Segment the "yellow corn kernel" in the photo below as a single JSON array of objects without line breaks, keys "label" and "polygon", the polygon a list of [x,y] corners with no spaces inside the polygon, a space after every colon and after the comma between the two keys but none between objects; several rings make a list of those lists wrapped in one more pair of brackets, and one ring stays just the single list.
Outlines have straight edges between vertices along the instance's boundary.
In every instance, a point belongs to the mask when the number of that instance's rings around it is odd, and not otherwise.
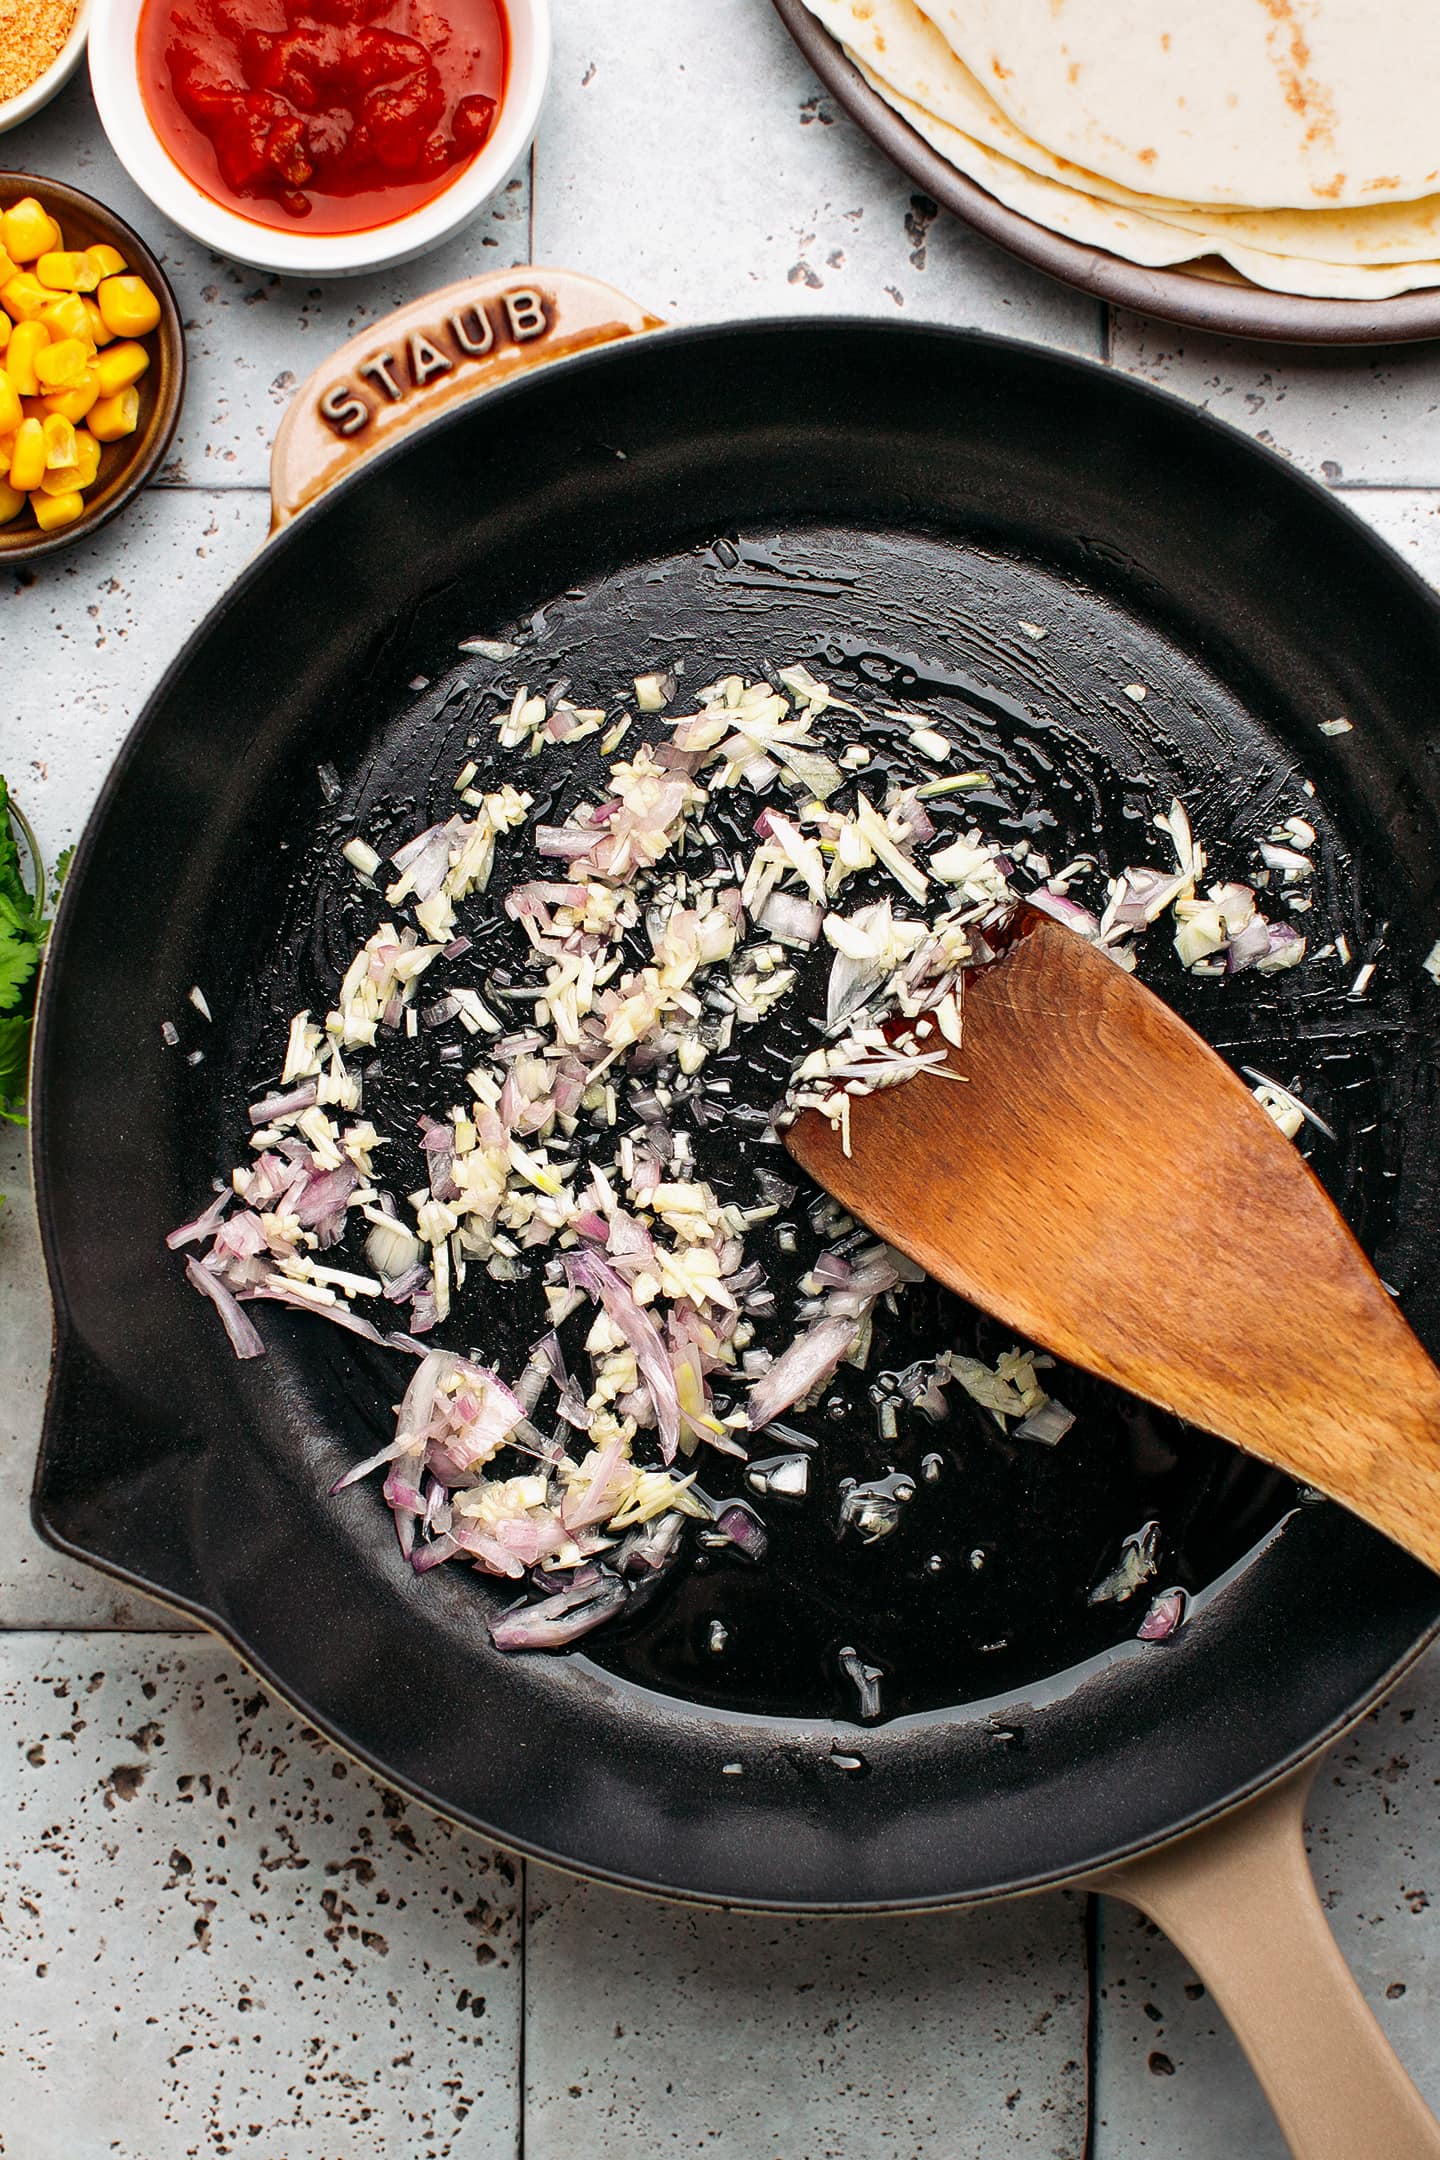
[{"label": "yellow corn kernel", "polygon": [[90,432],[102,443],[117,440],[134,432],[138,425],[139,405],[138,391],[130,386],[111,397],[98,400],[87,415]]},{"label": "yellow corn kernel", "polygon": [[23,396],[36,396],[40,391],[34,367],[35,355],[50,343],[49,331],[43,323],[34,320],[18,322],[14,328],[6,351],[5,368],[16,391]]},{"label": "yellow corn kernel", "polygon": [[57,297],[52,297],[42,309],[37,319],[45,324],[53,339],[76,338],[88,344],[93,342],[90,335],[90,325],[83,300],[78,293],[66,293]]},{"label": "yellow corn kernel", "polygon": [[127,268],[126,260],[119,250],[107,243],[94,243],[84,251],[86,261],[96,269],[97,280],[124,272]]},{"label": "yellow corn kernel", "polygon": [[20,398],[7,371],[0,369],[0,437],[10,436],[18,428],[24,416]]},{"label": "yellow corn kernel", "polygon": [[75,491],[83,492],[93,484],[97,476],[101,455],[101,444],[86,431],[76,431],[76,462],[66,467],[48,470],[41,484],[43,494],[52,495]]},{"label": "yellow corn kernel", "polygon": [[115,344],[96,360],[95,368],[102,396],[108,397],[138,382],[150,366],[150,356],[145,347],[131,340]]},{"label": "yellow corn kernel", "polygon": [[17,516],[24,507],[28,498],[21,492],[0,481],[0,525],[8,524]]},{"label": "yellow corn kernel", "polygon": [[54,296],[29,270],[21,270],[11,277],[0,291],[0,301],[14,321],[37,320],[42,309]]},{"label": "yellow corn kernel", "polygon": [[13,435],[0,435],[0,479],[9,474],[13,453],[14,439]]},{"label": "yellow corn kernel", "polygon": [[86,429],[77,427],[76,434],[78,480],[75,484],[83,490],[93,485],[97,476],[102,454],[102,444]]},{"label": "yellow corn kernel", "polygon": [[32,495],[30,499],[36,523],[42,531],[48,532],[75,523],[83,514],[85,506],[82,494],[77,489],[50,495],[42,491]]},{"label": "yellow corn kernel", "polygon": [[7,281],[18,272],[20,266],[16,264],[2,245],[0,245],[0,286]]},{"label": "yellow corn kernel", "polygon": [[87,318],[89,340],[97,349],[110,343],[114,335],[105,324],[97,304],[91,296],[82,296],[82,302]]},{"label": "yellow corn kernel", "polygon": [[16,432],[9,477],[10,486],[27,493],[40,488],[46,469],[46,448],[43,427],[39,420],[25,417]]},{"label": "yellow corn kernel", "polygon": [[61,235],[59,227],[37,199],[32,196],[20,199],[0,216],[0,233],[5,249],[15,262],[22,264],[32,262],[45,253],[59,248]]},{"label": "yellow corn kernel", "polygon": [[49,413],[41,424],[45,442],[47,471],[73,466],[77,462],[76,433],[73,424],[61,415]]},{"label": "yellow corn kernel", "polygon": [[156,328],[160,320],[160,307],[157,298],[143,279],[132,275],[115,275],[101,281],[96,296],[104,323],[117,336],[129,338],[143,336]]},{"label": "yellow corn kernel", "polygon": [[12,327],[11,319],[4,311],[0,309],[0,352],[3,352],[8,344]]},{"label": "yellow corn kernel", "polygon": [[81,380],[74,388],[48,393],[38,401],[42,418],[51,414],[59,414],[76,426],[89,414],[100,394],[97,374],[93,368],[88,368]]},{"label": "yellow corn kernel", "polygon": [[94,290],[100,281],[100,273],[84,252],[58,249],[45,252],[36,259],[34,271],[39,282],[51,289],[69,292]]},{"label": "yellow corn kernel", "polygon": [[36,353],[34,361],[35,374],[42,392],[76,387],[86,371],[91,356],[86,345],[78,339],[70,338],[46,346]]}]

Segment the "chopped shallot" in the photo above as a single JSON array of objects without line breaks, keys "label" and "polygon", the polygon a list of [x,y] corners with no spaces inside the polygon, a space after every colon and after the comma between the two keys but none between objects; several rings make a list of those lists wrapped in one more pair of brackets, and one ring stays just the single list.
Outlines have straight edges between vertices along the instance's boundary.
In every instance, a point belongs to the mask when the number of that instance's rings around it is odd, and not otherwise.
[{"label": "chopped shallot", "polygon": [[[366,935],[341,976],[291,1018],[283,1055],[248,1108],[249,1148],[223,1188],[167,1239],[244,1359],[264,1352],[248,1304],[278,1303],[413,1360],[391,1440],[336,1481],[337,1494],[379,1470],[401,1556],[418,1575],[456,1563],[528,1591],[488,1623],[500,1650],[558,1650],[653,1594],[695,1535],[709,1550],[764,1558],[768,1528],[747,1502],[705,1497],[718,1472],[761,1501],[813,1506],[827,1484],[812,1436],[778,1420],[865,1373],[882,1446],[900,1450],[927,1424],[980,1414],[1014,1439],[1054,1446],[1075,1420],[1040,1382],[1051,1361],[1018,1343],[992,1364],[940,1345],[899,1372],[882,1370],[890,1314],[921,1272],[826,1201],[725,1146],[748,1130],[761,1151],[804,1110],[830,1118],[847,1148],[854,1099],[947,1067],[964,1040],[966,978],[996,958],[1024,900],[1130,968],[1150,927],[1168,917],[1180,962],[1198,976],[1275,975],[1307,959],[1306,935],[1262,911],[1316,909],[1317,825],[1297,807],[1256,840],[1251,883],[1206,883],[1207,856],[1178,800],[1154,815],[1151,854],[1108,878],[1092,853],[1052,868],[1026,815],[1003,847],[972,821],[1004,780],[979,769],[932,777],[961,746],[936,719],[887,708],[877,726],[803,666],[715,679],[674,711],[684,667],[640,673],[613,698],[570,680],[491,680],[520,646],[474,638],[460,648],[492,666],[459,668],[492,713],[498,784],[478,739],[407,829],[375,809],[377,841],[347,840],[346,908],[365,914]],[[919,1487],[904,1468],[842,1487],[839,1524],[867,1546],[895,1534]],[[529,1301],[540,1321],[512,1388],[479,1357],[448,1346]],[[1124,1602],[1156,1573],[1160,1526],[1148,1521],[1089,1595],[1093,1604]],[[862,1719],[881,1714],[880,1671],[852,1647],[838,1653]],[[1156,1596],[1138,1632],[1154,1641],[1184,1617],[1180,1591]],[[1258,1074],[1258,1094],[1288,1130],[1315,1113]],[[741,1101],[736,1060],[758,1075],[781,1050],[771,1093]],[[768,1430],[787,1452],[753,1462],[751,1436]],[[789,1269],[808,1216],[823,1247]],[[600,765],[576,754],[594,736]]]},{"label": "chopped shallot", "polygon": [[848,1319],[822,1319],[790,1344],[752,1391],[747,1406],[747,1418],[751,1431],[759,1431],[833,1376],[855,1340],[856,1322]]},{"label": "chopped shallot", "polygon": [[489,1619],[490,1632],[496,1648],[512,1651],[562,1648],[600,1625],[623,1607],[630,1595],[622,1579],[603,1574],[593,1583],[559,1592],[539,1602],[513,1606]]},{"label": "chopped shallot", "polygon": [[1184,1620],[1187,1604],[1186,1596],[1183,1590],[1176,1588],[1158,1594],[1152,1601],[1137,1631],[1137,1639],[1144,1641],[1158,1641],[1167,1639],[1175,1633]]},{"label": "chopped shallot", "polygon": [[241,1309],[233,1294],[214,1272],[193,1258],[186,1262],[186,1274],[192,1285],[215,1304],[237,1358],[246,1359],[264,1354],[264,1343],[253,1324]]}]

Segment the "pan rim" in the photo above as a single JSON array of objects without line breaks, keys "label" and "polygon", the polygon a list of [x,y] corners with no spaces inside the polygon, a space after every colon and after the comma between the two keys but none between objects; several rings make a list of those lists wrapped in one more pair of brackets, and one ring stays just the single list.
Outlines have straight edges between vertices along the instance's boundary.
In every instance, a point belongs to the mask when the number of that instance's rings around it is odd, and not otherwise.
[{"label": "pan rim", "polygon": [[1272,1768],[1240,1782],[1218,1800],[1188,1813],[1154,1836],[1127,1840],[1092,1857],[1080,1869],[1056,1868],[966,1893],[899,1899],[825,1900],[752,1898],[736,1893],[707,1893],[579,1861],[540,1842],[499,1832],[467,1810],[440,1800],[417,1780],[406,1777],[339,1729],[335,1722],[292,1689],[240,1635],[200,1601],[188,1599],[110,1560],[97,1558],[49,1525],[37,1503],[31,1515],[37,1529],[55,1549],[196,1622],[202,1640],[218,1641],[287,1709],[318,1731],[339,1753],[434,1816],[510,1853],[592,1883],[640,1897],[711,1910],[816,1918],[875,1917],[961,1912],[1066,1888],[1074,1888],[1179,1841],[1230,1814],[1321,1755],[1383,1701],[1440,1636],[1440,1615],[1363,1696],[1338,1713],[1311,1741],[1289,1750]]},{"label": "pan rim", "polygon": [[[1069,1884],[1201,1827],[1319,1753],[1377,1702],[1440,1633],[1440,1609],[1404,1652],[1329,1719],[1320,1733],[1289,1747],[1282,1758],[1158,1831],[1088,1857],[1079,1873],[1071,1866],[1022,1875],[978,1890],[889,1899],[781,1899],[684,1889],[556,1852],[541,1841],[498,1831],[459,1805],[439,1799],[348,1737],[199,1599],[189,1599],[67,1537],[47,1518],[42,1490],[57,1438],[54,1422],[58,1378],[80,1335],[67,1290],[47,1155],[53,1076],[48,1051],[53,1003],[50,963],[63,967],[73,905],[63,902],[42,980],[33,1053],[31,1153],[42,1248],[55,1306],[55,1355],[31,1503],[36,1530],[53,1547],[189,1616],[224,1642],[282,1701],[378,1778],[450,1821],[538,1862],[641,1894],[718,1907],[781,1913],[881,1913],[955,1909]],[[1342,523],[1433,614],[1440,614],[1435,591],[1343,499],[1264,445],[1185,400],[1091,359],[994,333],[936,324],[894,323],[864,315],[812,318],[772,317],[672,329],[568,358],[557,366],[578,373],[621,367],[656,343],[700,347],[735,338],[852,336],[857,332],[884,338],[991,349],[1041,362],[1062,376],[1078,372],[1106,378],[1121,396],[1173,416],[1283,473],[1287,487],[1326,505],[1325,515]],[[165,671],[128,732],[102,785],[75,854],[70,891],[80,890],[117,796],[194,652],[275,562],[271,547],[319,516],[411,447],[402,441],[381,452],[255,555],[197,626]],[[501,402],[522,395],[552,373],[548,368],[489,394]],[[470,408],[464,404],[437,418],[435,430],[462,425]]]},{"label": "pan rim", "polygon": [[[277,555],[295,544],[295,536],[365,485],[372,475],[389,472],[419,441],[461,426],[477,403],[498,410],[559,376],[576,377],[613,368],[657,346],[704,345],[736,336],[766,337],[855,335],[969,345],[1014,353],[1076,375],[1100,378],[1143,405],[1174,415],[1244,452],[1344,523],[1440,617],[1440,593],[1345,500],[1344,496],[1270,446],[1176,392],[1144,380],[1104,359],[976,327],[845,312],[821,316],[767,315],[691,325],[675,324],[557,358],[533,373],[517,376],[451,405],[351,468],[277,532],[273,529],[189,635],[155,683],[115,753],[75,847],[42,969],[32,1049],[32,1077],[42,1074],[49,1005],[47,989],[53,956],[65,946],[69,895],[81,885],[100,825],[149,730],[153,715],[203,639],[239,603]],[[42,1099],[32,1091],[31,1166],[38,1167]],[[46,1242],[47,1271],[53,1258]]]}]

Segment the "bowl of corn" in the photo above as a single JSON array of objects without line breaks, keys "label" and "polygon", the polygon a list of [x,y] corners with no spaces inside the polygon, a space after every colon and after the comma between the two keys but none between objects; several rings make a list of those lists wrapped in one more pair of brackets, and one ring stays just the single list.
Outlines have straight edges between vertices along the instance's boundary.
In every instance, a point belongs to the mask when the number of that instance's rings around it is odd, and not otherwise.
[{"label": "bowl of corn", "polygon": [[173,293],[154,254],[130,227],[95,199],[56,180],[0,172],[0,565],[35,559],[89,534],[119,512],[157,471],[173,437],[183,398],[186,362],[183,325]]}]

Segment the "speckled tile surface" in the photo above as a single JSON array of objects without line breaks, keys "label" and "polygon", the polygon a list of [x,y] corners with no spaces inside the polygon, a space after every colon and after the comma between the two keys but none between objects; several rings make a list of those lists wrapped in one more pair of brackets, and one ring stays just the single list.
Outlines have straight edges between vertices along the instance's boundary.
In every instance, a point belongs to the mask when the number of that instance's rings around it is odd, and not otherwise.
[{"label": "speckled tile surface", "polygon": [[[221,1648],[38,1546],[25,1513],[50,1342],[20,1139],[0,1135],[0,1469],[0,1800],[8,1831],[0,1851],[0,2152],[6,2160],[177,2160],[244,2152],[266,2160],[655,2160],[702,2151],[726,2160],[1279,2160],[1280,2143],[1234,2045],[1175,1954],[1125,1912],[1107,1910],[1091,1975],[1079,1902],[1057,1897],[968,1917],[865,1924],[776,1922],[657,1907],[531,1868],[527,1892],[510,1863],[395,1800],[272,1705]],[[82,80],[5,146],[6,161],[100,191],[156,242],[179,291],[191,341],[191,394],[166,482],[108,533],[0,587],[0,768],[20,787],[51,853],[75,836],[133,716],[188,632],[264,538],[269,441],[293,387],[363,321],[467,270],[540,258],[604,275],[674,319],[845,310],[979,325],[1093,354],[1204,403],[1336,487],[1427,576],[1440,579],[1440,363],[1433,348],[1319,356],[1216,342],[1098,310],[933,211],[820,93],[762,0],[557,0],[556,75],[533,161],[461,240],[419,264],[323,290],[224,265],[166,226],[118,173]],[[1439,2101],[1436,1795],[1440,1782],[1440,1667],[1431,1662],[1337,1760],[1317,1795],[1316,1848],[1340,1939],[1426,2092]]]},{"label": "speckled tile surface", "polygon": [[1085,2154],[1087,2005],[1082,1900],[1057,1895],[972,1914],[881,1921],[795,1920],[683,1910],[580,1884],[531,1866],[527,1943],[526,2160],[565,2160],[578,2149],[597,2160],[703,2153],[721,2160],[982,2160],[1011,2155],[1078,2160]]},{"label": "speckled tile surface", "polygon": [[537,260],[572,263],[609,279],[655,310],[682,322],[772,311],[905,313],[979,326],[1092,354],[1099,351],[1100,315],[1095,304],[1031,272],[935,209],[822,94],[766,0],[563,0],[556,12],[556,55],[550,102],[535,156],[534,241]]},{"label": "speckled tile surface", "polygon": [[189,634],[261,545],[268,526],[267,499],[257,492],[153,488],[123,517],[72,549],[5,578],[0,601],[0,637],[21,663],[11,669],[0,731],[0,766],[22,799],[50,857],[77,838],[120,745],[147,698]]},{"label": "speckled tile surface", "polygon": [[1440,493],[1417,489],[1379,488],[1339,488],[1340,499],[1374,528],[1377,533],[1395,549],[1417,574],[1432,584],[1440,584]]},{"label": "speckled tile surface", "polygon": [[188,2160],[195,2154],[255,2153],[271,2160],[513,2159],[518,2142],[517,2066],[521,2001],[521,1906],[516,1863],[404,1803],[274,1705],[224,1651],[203,1637],[13,1634],[0,1638],[0,1793],[7,1828],[0,1854],[0,1957],[4,1961],[5,2045],[0,2054],[0,2151],[17,2160]]},{"label": "speckled tile surface", "polygon": [[1115,365],[1198,403],[1332,483],[1433,486],[1440,482],[1440,346],[1429,344],[1305,350],[1222,339],[1115,310],[1110,350]]}]

